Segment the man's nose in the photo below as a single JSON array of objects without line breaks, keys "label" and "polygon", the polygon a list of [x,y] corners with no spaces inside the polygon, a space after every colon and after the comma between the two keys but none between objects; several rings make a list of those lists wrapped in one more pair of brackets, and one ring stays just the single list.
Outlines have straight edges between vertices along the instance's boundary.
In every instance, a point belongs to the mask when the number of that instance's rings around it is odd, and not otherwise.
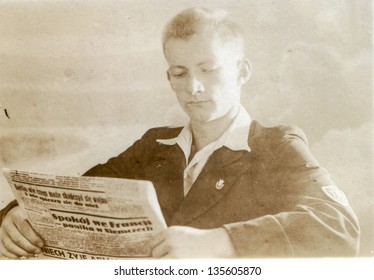
[{"label": "man's nose", "polygon": [[190,75],[189,75],[187,83],[187,90],[190,94],[195,95],[204,92],[204,87],[202,83],[196,76]]}]

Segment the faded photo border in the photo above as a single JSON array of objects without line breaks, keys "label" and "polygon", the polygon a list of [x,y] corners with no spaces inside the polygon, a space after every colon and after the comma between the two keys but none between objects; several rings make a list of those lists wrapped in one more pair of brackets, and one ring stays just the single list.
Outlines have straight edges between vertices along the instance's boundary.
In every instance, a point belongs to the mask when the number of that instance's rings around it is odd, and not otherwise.
[{"label": "faded photo border", "polygon": [[[167,65],[163,56],[161,41],[162,30],[169,19],[185,8],[195,6],[226,9],[242,27],[247,42],[246,51],[253,67],[252,78],[243,88],[242,103],[253,118],[269,126],[280,124],[297,125],[306,133],[312,153],[329,172],[336,183],[345,193],[358,217],[362,231],[359,258],[374,257],[373,123],[373,3],[369,0],[298,1],[242,0],[236,1],[222,0],[189,1],[185,0],[59,1],[2,1],[0,6],[0,166],[40,172],[55,172],[66,175],[80,175],[96,164],[118,154],[129,146],[149,128],[160,126],[184,124],[186,117],[181,110],[166,78]],[[4,207],[12,198],[4,179],[0,178],[0,208]]]}]

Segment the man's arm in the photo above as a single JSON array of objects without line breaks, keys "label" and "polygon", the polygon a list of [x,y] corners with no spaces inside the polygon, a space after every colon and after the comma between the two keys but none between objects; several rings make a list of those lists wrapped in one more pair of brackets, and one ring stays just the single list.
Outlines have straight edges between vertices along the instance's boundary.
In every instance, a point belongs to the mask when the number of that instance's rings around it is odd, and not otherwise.
[{"label": "man's arm", "polygon": [[224,225],[230,236],[236,250],[240,256],[262,257],[291,256],[311,257],[330,256],[353,256],[358,253],[360,232],[357,218],[348,203],[344,195],[334,184],[326,170],[320,167],[308,148],[306,139],[302,131],[296,128],[284,128],[280,137],[274,137],[274,143],[265,145],[263,153],[266,158],[262,175],[271,178],[271,185],[277,195],[275,200],[266,202],[268,207],[274,213],[246,221]]},{"label": "man's arm", "polygon": [[[320,167],[308,149],[305,138],[300,131],[288,128],[277,135],[273,132],[269,135],[262,135],[261,139],[265,139],[267,143],[252,143],[253,152],[262,155],[257,158],[256,164],[259,168],[255,173],[237,176],[236,189],[241,191],[230,193],[229,203],[234,208],[247,203],[254,205],[238,209],[242,212],[242,221],[225,224],[219,228],[202,230],[183,226],[171,226],[155,241],[156,245],[153,254],[158,257],[287,257],[317,257],[340,256],[353,256],[357,254],[359,247],[359,226],[355,215],[340,190],[335,186],[328,173]],[[204,214],[211,219],[221,219],[213,209],[212,212]],[[257,218],[246,219],[245,216],[254,216],[246,211],[259,213]],[[225,248],[228,255],[222,254],[221,248]],[[249,196],[256,199],[245,203]],[[247,192],[247,188],[252,191]]]},{"label": "man's arm", "polygon": [[[10,258],[29,257],[36,253],[40,252],[40,249],[43,245],[43,241],[33,229],[16,201],[14,200],[3,209],[0,212],[0,254],[6,257]],[[146,148],[144,142],[147,142],[147,138],[154,133],[155,130],[149,130],[142,138],[137,141],[128,149],[117,157],[111,159],[105,164],[100,164],[92,168],[83,175],[88,176],[117,177],[120,178],[130,178],[137,179],[142,177],[142,167]]]},{"label": "man's arm", "polygon": [[224,228],[208,229],[200,229],[183,226],[172,226],[160,233],[152,240],[151,245],[153,247],[152,256],[156,258],[232,258],[237,256],[229,235]]},{"label": "man's arm", "polygon": [[[33,229],[15,199],[0,211],[0,254],[6,257],[11,258],[28,257],[40,252],[40,249],[43,245],[43,241]],[[140,175],[141,169],[138,165],[137,155],[141,154],[143,138],[136,142],[133,146],[119,156],[112,159],[106,164],[100,164],[92,168],[83,175],[90,176],[95,176],[127,178],[135,178]]]}]

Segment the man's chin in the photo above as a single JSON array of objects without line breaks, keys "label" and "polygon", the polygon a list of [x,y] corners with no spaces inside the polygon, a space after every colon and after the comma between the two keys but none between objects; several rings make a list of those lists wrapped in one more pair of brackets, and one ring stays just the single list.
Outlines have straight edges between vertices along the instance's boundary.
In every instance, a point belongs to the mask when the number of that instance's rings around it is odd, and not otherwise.
[{"label": "man's chin", "polygon": [[202,113],[204,114],[189,114],[189,117],[191,122],[200,123],[206,123],[214,121],[220,118],[212,114]]}]

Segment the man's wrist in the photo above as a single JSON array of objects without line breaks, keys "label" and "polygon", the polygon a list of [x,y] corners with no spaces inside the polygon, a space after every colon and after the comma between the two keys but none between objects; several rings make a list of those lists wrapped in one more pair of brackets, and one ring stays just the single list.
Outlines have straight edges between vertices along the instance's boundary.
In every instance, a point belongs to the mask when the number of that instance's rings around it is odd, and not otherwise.
[{"label": "man's wrist", "polygon": [[211,240],[218,240],[220,245],[215,247],[219,250],[218,254],[221,256],[219,257],[228,258],[232,258],[237,257],[237,254],[234,246],[231,240],[230,236],[228,232],[224,227],[213,229],[212,232],[214,234],[214,238]]}]

